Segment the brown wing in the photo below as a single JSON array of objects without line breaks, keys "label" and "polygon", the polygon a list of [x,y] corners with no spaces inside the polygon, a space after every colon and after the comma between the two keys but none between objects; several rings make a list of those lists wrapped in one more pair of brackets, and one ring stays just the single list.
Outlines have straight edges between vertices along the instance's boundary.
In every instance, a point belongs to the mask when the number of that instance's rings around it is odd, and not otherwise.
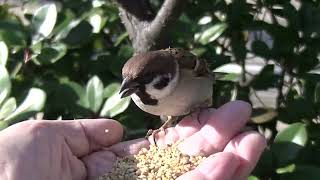
[{"label": "brown wing", "polygon": [[201,59],[200,59],[196,56],[188,51],[182,49],[176,48],[170,48],[163,50],[169,52],[177,61],[180,67],[183,68],[193,70],[196,76],[206,76],[211,75],[211,73],[205,60]]}]

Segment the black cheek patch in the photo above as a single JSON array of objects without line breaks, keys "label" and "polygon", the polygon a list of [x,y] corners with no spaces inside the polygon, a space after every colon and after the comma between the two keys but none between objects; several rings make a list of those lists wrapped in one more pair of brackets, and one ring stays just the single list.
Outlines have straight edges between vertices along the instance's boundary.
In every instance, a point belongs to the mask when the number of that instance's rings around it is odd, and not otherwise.
[{"label": "black cheek patch", "polygon": [[141,88],[140,90],[136,92],[136,95],[139,97],[143,104],[148,105],[154,106],[158,104],[158,100],[156,99],[152,99],[149,94],[146,93],[144,88]]},{"label": "black cheek patch", "polygon": [[158,90],[162,89],[167,86],[170,80],[169,77],[162,77],[160,80],[160,81],[153,85],[155,89],[159,89]]},{"label": "black cheek patch", "polygon": [[150,98],[146,98],[148,99],[141,99],[141,100],[144,104],[153,106],[158,105],[158,100]]}]

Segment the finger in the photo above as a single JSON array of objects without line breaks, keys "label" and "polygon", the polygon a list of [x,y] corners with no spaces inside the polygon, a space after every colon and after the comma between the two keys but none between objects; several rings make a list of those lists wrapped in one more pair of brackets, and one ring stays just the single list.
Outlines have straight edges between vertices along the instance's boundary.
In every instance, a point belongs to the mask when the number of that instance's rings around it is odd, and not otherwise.
[{"label": "finger", "polygon": [[107,173],[112,170],[112,168],[117,158],[115,154],[109,151],[99,151],[89,154],[89,155],[82,158],[82,160],[85,164],[87,171],[87,179],[90,180],[96,180],[98,177],[103,175]]},{"label": "finger", "polygon": [[[158,147],[162,147],[168,145],[168,144],[172,144],[180,140],[186,139],[188,137],[200,130],[202,126],[206,123],[207,119],[208,116],[216,110],[212,108],[204,110],[199,113],[201,114],[195,113],[191,115],[184,118],[174,127],[169,128],[165,129],[165,132],[160,132],[155,134],[154,137],[151,136],[148,138],[151,144],[155,144],[154,140],[155,140]],[[199,119],[194,119],[197,117],[198,118],[199,115]]]},{"label": "finger", "polygon": [[[180,139],[184,139],[190,136],[201,129],[201,127],[205,124],[207,120],[206,117],[214,111],[214,109],[210,108],[211,109],[204,110],[200,112],[196,113],[194,113],[191,115],[186,117],[178,123],[175,127],[175,129],[179,135]],[[197,119],[198,117],[199,115],[199,119]],[[198,114],[199,113],[201,114]],[[200,122],[202,123],[199,123]]]},{"label": "finger", "polygon": [[206,116],[207,122],[202,126],[200,130],[192,135],[186,139],[179,145],[179,149],[184,153],[191,155],[198,155],[200,154],[205,155],[209,155],[219,151],[223,150],[226,145],[230,140],[234,136],[238,133],[248,120],[251,114],[251,105],[243,101],[234,101],[224,105],[218,109],[212,112],[205,114]]},{"label": "finger", "polygon": [[136,154],[140,151],[140,149],[144,148],[148,148],[150,144],[149,141],[144,138],[139,138],[141,139],[138,139],[122,142],[116,144],[112,146],[105,149],[106,150],[112,151],[115,154],[120,157],[123,157]]},{"label": "finger", "polygon": [[120,141],[122,137],[123,133],[123,129],[120,123],[116,121],[108,119],[81,119],[83,120],[49,121],[41,121],[41,122],[54,124],[49,127],[53,127],[53,133],[57,133],[67,144],[75,156],[79,157],[84,156],[94,151],[96,151],[104,147],[110,146]]},{"label": "finger", "polygon": [[178,133],[174,127],[169,127],[171,128],[168,128],[163,131],[158,132],[148,137],[149,142],[154,145],[155,144],[159,147],[163,147],[169,144],[173,144],[179,140],[180,138]]},{"label": "finger", "polygon": [[266,140],[263,136],[256,132],[246,132],[241,134],[237,136],[229,142],[224,151],[233,153],[240,157],[240,162],[241,164],[235,173],[234,178],[235,179],[246,179],[250,174],[259,160],[259,158],[266,147]]},{"label": "finger", "polygon": [[232,177],[239,165],[239,161],[235,155],[231,153],[227,152],[221,152],[209,157],[202,162],[197,168],[179,177],[178,180],[192,180],[196,179],[207,180],[231,180]]}]

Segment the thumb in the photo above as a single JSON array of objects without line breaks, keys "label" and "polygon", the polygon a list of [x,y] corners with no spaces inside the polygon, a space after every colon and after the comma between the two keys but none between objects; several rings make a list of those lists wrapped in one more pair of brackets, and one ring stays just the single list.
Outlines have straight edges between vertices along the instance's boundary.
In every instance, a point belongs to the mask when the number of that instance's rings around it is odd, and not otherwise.
[{"label": "thumb", "polygon": [[53,123],[55,124],[53,128],[55,129],[56,133],[60,134],[68,145],[73,154],[78,157],[81,157],[98,150],[104,147],[110,146],[118,142],[122,139],[123,133],[123,129],[120,123],[114,120],[108,119],[82,119],[80,120],[76,120],[54,121],[46,121],[49,123]]}]

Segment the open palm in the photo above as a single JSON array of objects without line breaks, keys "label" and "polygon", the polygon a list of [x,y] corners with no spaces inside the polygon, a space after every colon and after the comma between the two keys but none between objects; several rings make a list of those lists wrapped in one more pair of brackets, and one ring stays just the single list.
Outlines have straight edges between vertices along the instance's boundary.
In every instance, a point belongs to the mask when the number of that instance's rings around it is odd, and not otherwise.
[{"label": "open palm", "polygon": [[[2,155],[0,159],[0,179],[12,179],[16,180],[25,179],[40,180],[44,179],[49,180],[67,180],[72,179],[77,180],[86,179],[93,180],[111,170],[116,158],[132,154],[136,154],[142,147],[146,147],[150,145],[149,141],[145,139],[138,139],[124,142],[120,142],[123,132],[121,125],[117,122],[112,120],[94,119],[89,120],[63,121],[28,121],[14,125],[0,132],[0,154]],[[212,109],[203,111],[199,117],[199,121],[192,120],[192,116],[183,119],[177,126],[167,129],[165,134],[159,134],[155,137],[157,145],[161,146],[175,142],[179,140],[185,140],[178,146],[181,151],[190,155],[203,154],[209,157],[199,165],[196,169],[181,176],[180,179],[199,179],[218,180],[222,179],[226,180],[245,179],[253,169],[266,145],[265,139],[256,132],[249,132],[239,133],[241,128],[245,125],[251,113],[251,109],[248,104],[240,101],[236,101],[227,104],[216,110]]]}]

